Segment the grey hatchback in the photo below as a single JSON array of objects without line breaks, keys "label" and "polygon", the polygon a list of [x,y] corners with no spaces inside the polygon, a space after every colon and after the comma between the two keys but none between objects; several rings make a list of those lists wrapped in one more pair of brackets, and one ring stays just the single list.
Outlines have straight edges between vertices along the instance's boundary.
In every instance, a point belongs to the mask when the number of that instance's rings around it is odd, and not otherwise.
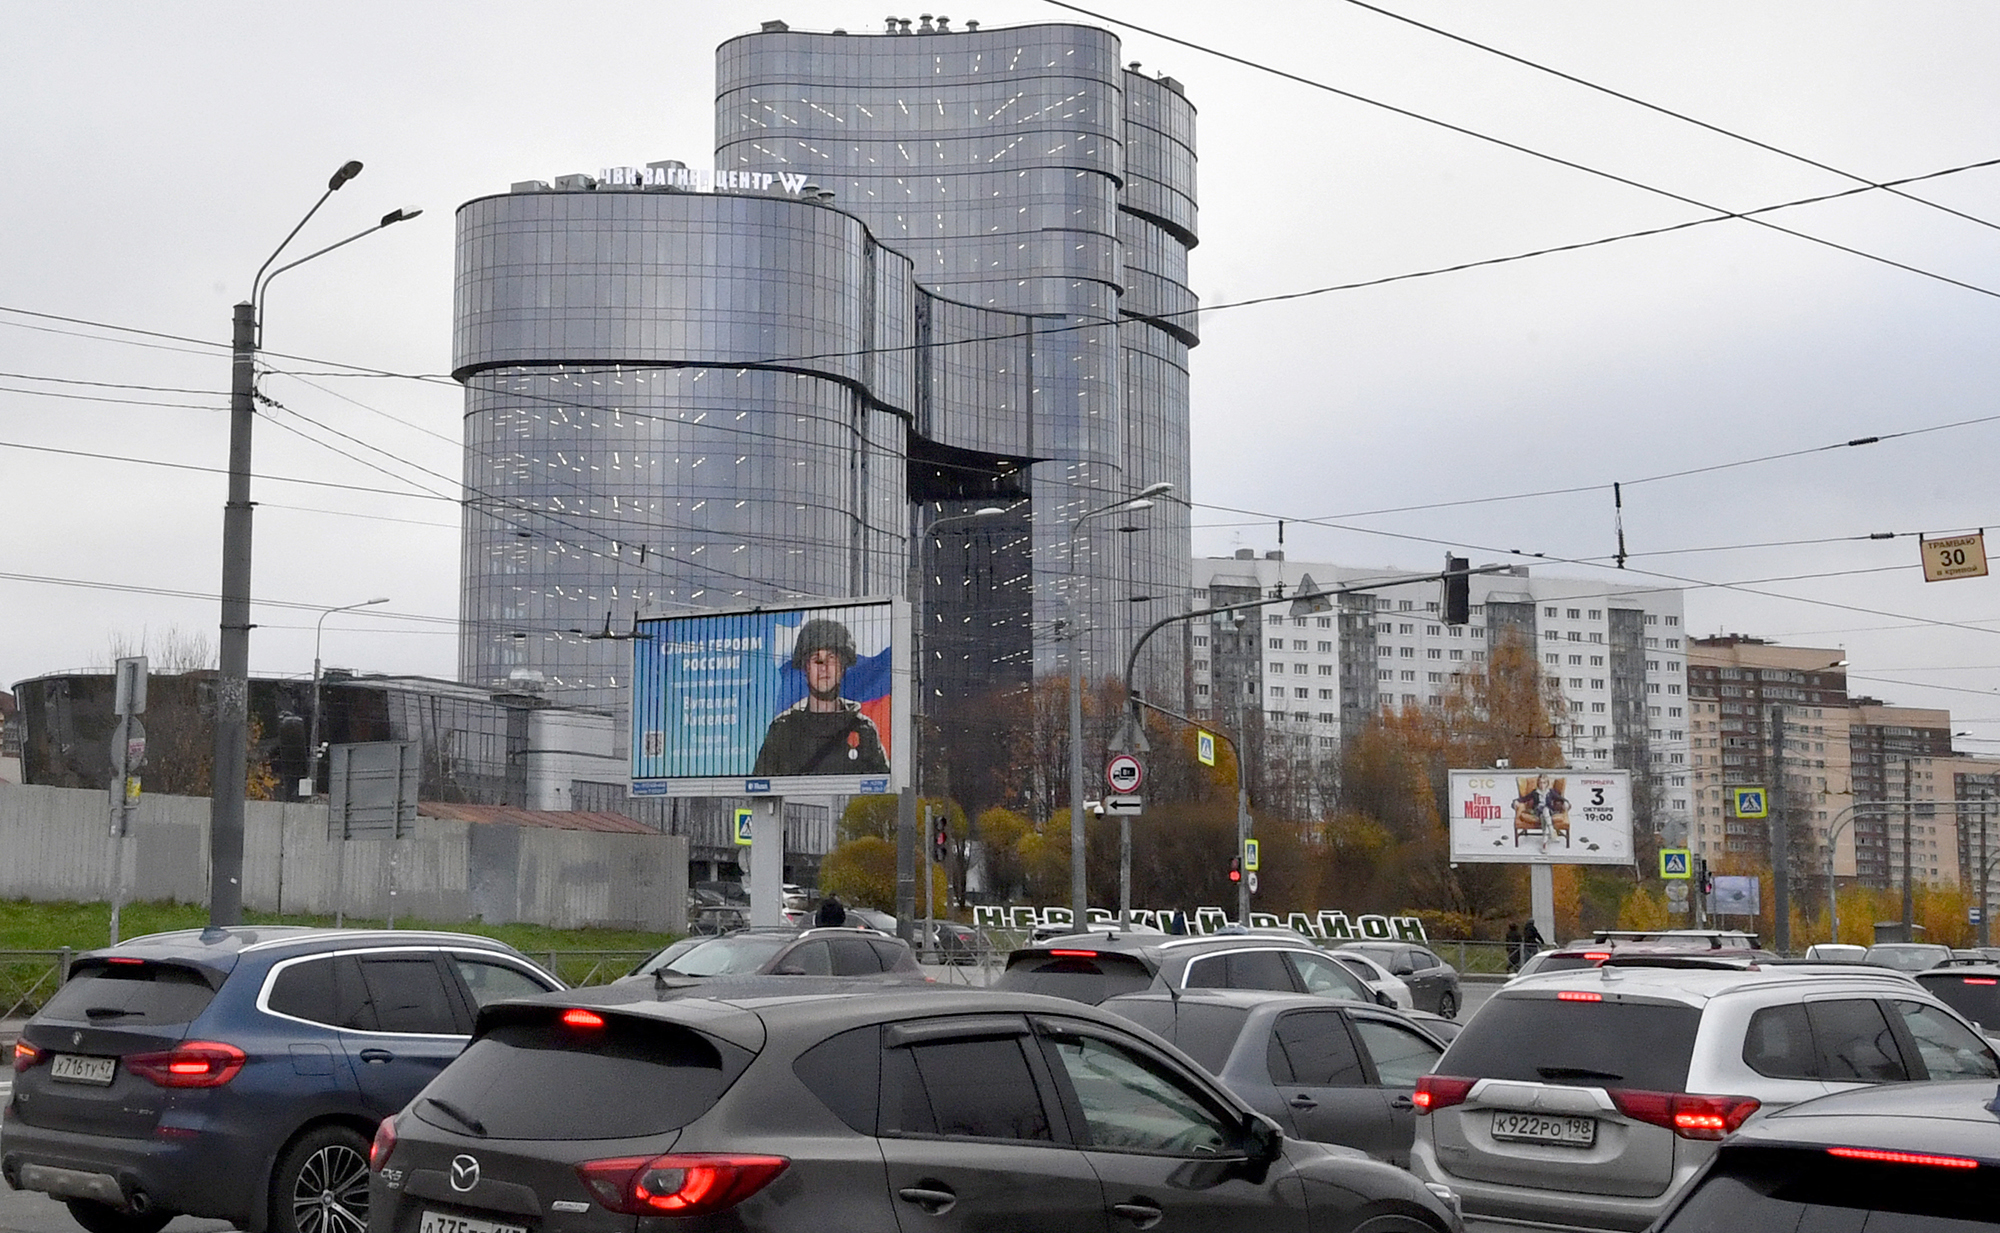
[{"label": "grey hatchback", "polygon": [[1213,989],[1174,994],[1152,992],[1107,998],[1099,1007],[1137,1022],[1180,1048],[1253,1108],[1276,1121],[1295,1137],[1356,1148],[1391,1164],[1408,1167],[1415,1128],[1414,1090],[1419,1078],[1433,1068],[1447,1045],[1414,1022],[1388,1009],[1287,993]]},{"label": "grey hatchback", "polygon": [[25,1026],[15,1047],[12,1093],[0,1131],[0,1171],[10,1186],[58,1197],[89,1233],[154,1233],[179,1214],[228,1220],[249,1233],[359,1233],[367,1218],[366,1149],[376,1123],[401,1107],[461,1051],[480,1006],[498,998],[561,988],[561,983],[509,947],[489,939],[447,933],[248,927],[152,935],[78,957],[64,985]]},{"label": "grey hatchback", "polygon": [[384,1122],[375,1140],[370,1233],[632,1233],[633,1228],[774,1233],[1170,1229],[1224,1233],[1455,1233],[1461,1227],[1447,1191],[1363,1156],[1290,1139],[1207,1076],[1120,1019],[1070,1001],[977,989],[864,987],[821,978],[744,977],[662,997],[631,983],[488,1007],[467,1050],[402,1113]]},{"label": "grey hatchback", "polygon": [[1010,953],[1005,970],[991,983],[994,988],[1049,994],[1095,1005],[1113,995],[1155,989],[1235,988],[1296,992],[1373,1004],[1379,1000],[1361,980],[1298,934],[1231,932],[1196,937],[1106,931],[1060,937]]}]

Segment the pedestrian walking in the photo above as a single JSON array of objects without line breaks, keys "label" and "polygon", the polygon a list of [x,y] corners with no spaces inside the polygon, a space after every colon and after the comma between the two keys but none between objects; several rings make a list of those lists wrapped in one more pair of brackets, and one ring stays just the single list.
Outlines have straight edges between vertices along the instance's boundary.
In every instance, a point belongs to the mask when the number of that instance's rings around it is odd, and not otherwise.
[{"label": "pedestrian walking", "polygon": [[1522,932],[1518,924],[1510,922],[1505,935],[1507,969],[1510,973],[1518,971],[1523,961],[1523,949]]},{"label": "pedestrian walking", "polygon": [[816,925],[822,927],[835,927],[844,926],[846,922],[846,910],[837,895],[829,893],[818,907],[815,919]]}]

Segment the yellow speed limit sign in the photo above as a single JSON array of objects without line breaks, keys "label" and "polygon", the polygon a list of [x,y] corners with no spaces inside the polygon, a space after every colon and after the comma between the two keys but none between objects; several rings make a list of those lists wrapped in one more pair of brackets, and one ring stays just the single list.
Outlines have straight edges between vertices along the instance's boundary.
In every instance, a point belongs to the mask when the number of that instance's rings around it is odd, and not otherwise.
[{"label": "yellow speed limit sign", "polygon": [[1971,534],[1936,538],[1924,537],[1921,541],[1921,553],[1926,582],[1988,576],[1988,570],[1982,530]]}]

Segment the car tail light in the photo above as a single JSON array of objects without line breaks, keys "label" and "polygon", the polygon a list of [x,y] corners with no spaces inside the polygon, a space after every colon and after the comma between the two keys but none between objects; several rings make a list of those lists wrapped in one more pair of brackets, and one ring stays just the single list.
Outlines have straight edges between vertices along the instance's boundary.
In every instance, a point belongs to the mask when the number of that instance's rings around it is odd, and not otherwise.
[{"label": "car tail light", "polygon": [[587,1162],[577,1166],[578,1177],[603,1206],[617,1213],[646,1216],[706,1214],[724,1210],[763,1188],[790,1164],[786,1157],[731,1154],[670,1154],[653,1157],[626,1157]]},{"label": "car tail light", "polygon": [[1962,983],[1966,985],[1971,985],[1992,986],[2000,983],[2000,979],[1992,978],[1978,978],[1968,977],[1962,979]]},{"label": "car tail light", "polygon": [[1608,960],[1612,957],[1610,952],[1585,952],[1582,957],[1587,960],[1600,964]]},{"label": "car tail light", "polygon": [[1590,991],[1563,990],[1559,992],[1557,996],[1558,1000],[1570,1002],[1600,1002],[1604,999],[1601,993]]},{"label": "car tail light", "polygon": [[243,1051],[229,1044],[209,1041],[185,1042],[169,1051],[131,1055],[121,1060],[126,1070],[163,1087],[172,1088],[206,1088],[223,1086],[235,1077],[247,1060]]},{"label": "car tail light", "polygon": [[1829,1154],[1841,1158],[1876,1162],[1950,1168],[1975,1169],[1980,1166],[1976,1159],[1886,1150],[1836,1147],[1827,1149]]},{"label": "car tail light", "polygon": [[565,1025],[576,1028],[603,1028],[605,1021],[602,1016],[582,1008],[573,1008],[564,1011],[560,1018]]},{"label": "car tail light", "polygon": [[43,1055],[40,1049],[24,1041],[17,1039],[13,1046],[12,1059],[13,1069],[17,1072],[25,1072],[39,1062]]},{"label": "car tail light", "polygon": [[1463,1103],[1478,1079],[1427,1074],[1418,1078],[1412,1099],[1419,1114],[1426,1114]]},{"label": "car tail light", "polygon": [[371,1171],[380,1171],[395,1148],[397,1141],[397,1136],[393,1117],[386,1117],[379,1123],[370,1147],[369,1160]]},{"label": "car tail light", "polygon": [[1695,1140],[1718,1140],[1737,1128],[1760,1107],[1760,1102],[1750,1097],[1699,1095],[1611,1088],[1608,1093],[1618,1110],[1631,1119],[1668,1128],[1680,1137]]},{"label": "car tail light", "polygon": [[1053,956],[1087,958],[1097,958],[1100,953],[1093,950],[1069,949],[1051,949],[1048,953]]}]

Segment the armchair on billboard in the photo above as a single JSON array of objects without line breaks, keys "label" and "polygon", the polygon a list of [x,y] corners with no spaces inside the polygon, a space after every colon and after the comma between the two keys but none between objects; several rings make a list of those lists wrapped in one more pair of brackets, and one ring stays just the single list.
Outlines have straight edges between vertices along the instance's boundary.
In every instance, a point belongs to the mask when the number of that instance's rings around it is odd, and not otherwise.
[{"label": "armchair on billboard", "polygon": [[631,785],[633,795],[821,795],[883,793],[901,788],[909,741],[908,606],[902,600],[886,599],[639,620],[634,641]]},{"label": "armchair on billboard", "polygon": [[1458,862],[1553,864],[1630,864],[1633,859],[1629,772],[1622,771],[1501,768],[1489,770],[1454,770],[1450,772],[1451,861]]}]

